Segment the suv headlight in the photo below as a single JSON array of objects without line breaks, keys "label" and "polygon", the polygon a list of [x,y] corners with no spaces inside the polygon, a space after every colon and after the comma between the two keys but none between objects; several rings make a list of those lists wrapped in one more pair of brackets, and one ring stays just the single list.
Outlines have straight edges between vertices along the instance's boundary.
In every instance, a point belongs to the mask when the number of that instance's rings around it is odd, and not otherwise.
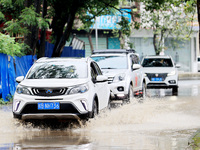
[{"label": "suv headlight", "polygon": [[27,87],[19,86],[18,86],[16,90],[16,91],[18,94],[22,94],[31,95],[31,94],[28,88]]},{"label": "suv headlight", "polygon": [[176,73],[177,72],[173,71],[169,73],[168,72],[168,76],[172,76],[176,74]]},{"label": "suv headlight", "polygon": [[87,92],[89,88],[87,84],[82,84],[82,85],[71,87],[70,88],[68,93],[69,95],[72,94],[83,93]]},{"label": "suv headlight", "polygon": [[122,81],[125,79],[126,74],[122,73],[123,74],[118,74],[114,77],[113,82],[117,82]]}]

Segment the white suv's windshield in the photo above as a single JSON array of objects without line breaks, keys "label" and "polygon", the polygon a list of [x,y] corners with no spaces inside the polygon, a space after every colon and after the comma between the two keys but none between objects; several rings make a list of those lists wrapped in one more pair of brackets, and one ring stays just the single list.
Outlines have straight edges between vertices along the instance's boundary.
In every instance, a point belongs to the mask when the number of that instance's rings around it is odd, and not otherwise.
[{"label": "white suv's windshield", "polygon": [[169,58],[145,58],[143,61],[142,66],[145,67],[173,67],[173,64],[171,59]]},{"label": "white suv's windshield", "polygon": [[90,57],[97,62],[101,69],[126,69],[128,68],[127,61],[127,57],[125,56],[98,56],[94,57]]},{"label": "white suv's windshield", "polygon": [[27,77],[29,79],[51,79],[56,78],[54,79],[61,78],[65,79],[82,78],[86,78],[87,76],[87,65],[86,61],[85,63],[78,61],[63,61],[59,62],[56,61],[52,62],[46,62],[38,63],[34,64],[33,68],[32,68]]}]

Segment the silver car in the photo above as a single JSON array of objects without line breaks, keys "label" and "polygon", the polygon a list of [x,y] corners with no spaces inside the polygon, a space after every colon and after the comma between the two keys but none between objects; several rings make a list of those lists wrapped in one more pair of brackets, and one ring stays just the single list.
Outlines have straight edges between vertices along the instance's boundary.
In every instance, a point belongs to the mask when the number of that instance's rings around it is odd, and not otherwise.
[{"label": "silver car", "polygon": [[135,96],[144,98],[145,96],[145,82],[144,77],[139,60],[139,56],[138,55],[134,50],[116,49],[108,49],[104,50],[95,50],[91,56],[91,58],[97,62],[102,71],[104,75],[108,77],[108,80],[109,86],[111,90],[111,99],[114,100],[121,100],[126,103],[127,102],[129,102],[131,98]]}]

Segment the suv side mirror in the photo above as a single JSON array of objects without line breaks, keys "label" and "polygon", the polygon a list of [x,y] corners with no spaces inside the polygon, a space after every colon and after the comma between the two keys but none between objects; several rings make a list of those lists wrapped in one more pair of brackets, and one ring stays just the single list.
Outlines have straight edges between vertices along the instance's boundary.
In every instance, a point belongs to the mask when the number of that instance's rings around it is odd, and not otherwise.
[{"label": "suv side mirror", "polygon": [[19,83],[24,80],[24,76],[20,76],[16,78],[16,82]]},{"label": "suv side mirror", "polygon": [[176,64],[175,66],[176,68],[180,68],[182,66],[180,64]]},{"label": "suv side mirror", "polygon": [[141,68],[141,65],[139,64],[133,64],[132,69],[135,70]]},{"label": "suv side mirror", "polygon": [[108,81],[108,77],[103,75],[98,75],[96,78],[96,82],[104,82]]}]

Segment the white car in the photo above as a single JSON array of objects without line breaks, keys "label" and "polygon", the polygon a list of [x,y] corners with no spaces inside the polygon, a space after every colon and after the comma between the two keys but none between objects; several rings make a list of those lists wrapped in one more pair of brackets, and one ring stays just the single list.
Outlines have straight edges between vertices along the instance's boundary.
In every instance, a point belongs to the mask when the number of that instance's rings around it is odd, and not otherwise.
[{"label": "white car", "polygon": [[171,57],[169,56],[147,56],[145,57],[144,57],[141,63],[143,67],[143,71],[145,75],[147,89],[151,89],[155,88],[160,89],[166,89],[170,88],[172,89],[172,93],[173,95],[177,95],[178,93],[178,74],[177,67],[180,67],[177,65],[176,67]]},{"label": "white car", "polygon": [[37,60],[28,72],[25,78],[22,76],[15,79],[19,83],[16,89],[13,100],[13,114],[14,118],[25,119],[66,119],[70,118],[74,119],[91,118],[95,116],[101,110],[110,107],[110,90],[107,82],[107,77],[102,75],[102,73],[96,62],[89,58],[42,58]]},{"label": "white car", "polygon": [[145,97],[145,82],[141,66],[139,63],[139,56],[133,50],[117,49],[107,49],[105,50],[95,50],[91,56],[91,58],[97,62],[103,73],[105,75],[108,77],[108,80],[111,91],[111,100],[121,100],[124,102],[129,102],[131,97],[135,95],[139,95],[141,97]]}]

